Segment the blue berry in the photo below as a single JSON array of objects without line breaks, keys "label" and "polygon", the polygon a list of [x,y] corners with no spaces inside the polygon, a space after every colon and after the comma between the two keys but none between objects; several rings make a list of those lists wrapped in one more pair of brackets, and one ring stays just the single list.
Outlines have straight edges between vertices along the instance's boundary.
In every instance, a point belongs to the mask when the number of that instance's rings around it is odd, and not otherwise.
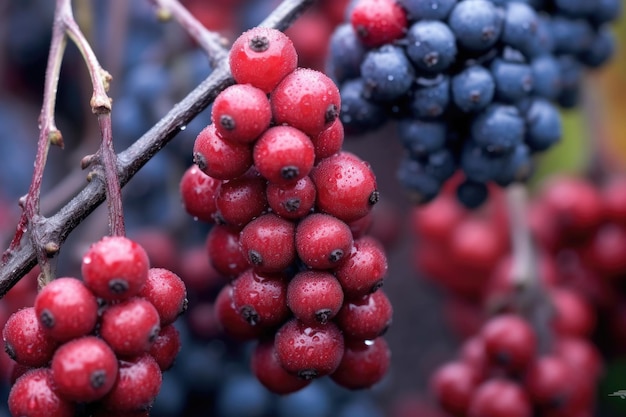
[{"label": "blue berry", "polygon": [[456,190],[457,199],[466,207],[470,209],[474,209],[482,205],[487,199],[489,194],[487,185],[482,182],[478,182],[470,180],[466,180],[459,184]]},{"label": "blue berry", "polygon": [[557,11],[570,16],[575,17],[586,17],[592,14],[594,10],[596,0],[592,1],[588,0],[554,0],[555,6],[557,7]]},{"label": "blue berry", "polygon": [[364,94],[366,98],[376,101],[389,101],[400,98],[408,92],[414,80],[414,71],[412,65],[401,47],[387,44],[377,49],[371,50],[366,54],[360,68],[362,77],[365,83],[365,87]]},{"label": "blue berry", "polygon": [[444,75],[433,78],[425,78],[421,77],[415,80],[416,87],[410,100],[410,106],[411,114],[417,118],[434,118],[443,115],[448,106],[450,99],[450,86],[449,77]]},{"label": "blue berry", "polygon": [[487,0],[465,0],[458,3],[452,10],[449,17],[448,22],[460,45],[470,51],[485,51],[494,46],[499,39],[502,31],[503,19],[499,9]]},{"label": "blue berry", "polygon": [[559,111],[552,103],[544,99],[538,98],[533,98],[525,114],[526,124],[527,128],[525,141],[531,151],[543,151],[549,148],[560,140],[562,133],[561,119]]},{"label": "blue berry", "polygon": [[474,142],[470,140],[465,143],[461,153],[460,161],[460,165],[467,179],[477,182],[481,182],[486,183],[494,179],[498,174],[504,170],[508,161],[508,155],[495,155],[489,152]]},{"label": "blue berry", "polygon": [[346,134],[359,134],[376,129],[384,124],[387,119],[385,109],[376,103],[368,100],[363,96],[364,87],[364,82],[362,78],[356,78],[343,83],[340,89],[341,101],[341,105],[340,118]]},{"label": "blue berry", "polygon": [[558,60],[561,76],[561,90],[559,96],[556,98],[559,105],[565,108],[573,108],[579,103],[580,86],[583,75],[583,65],[577,60],[575,56],[566,54],[558,56]]},{"label": "blue berry", "polygon": [[337,27],[331,36],[329,43],[329,69],[328,73],[338,84],[348,79],[355,78],[360,75],[360,66],[365,54],[365,48],[359,40],[353,27],[350,23],[343,23]]},{"label": "blue berry", "polygon": [[495,84],[496,97],[499,101],[512,103],[520,100],[529,95],[533,88],[533,74],[530,66],[524,63],[512,62],[501,59],[495,59],[491,65],[491,70]]},{"label": "blue berry", "polygon": [[503,164],[501,164],[500,170],[494,173],[492,180],[501,187],[505,187],[515,182],[523,182],[529,179],[534,170],[534,165],[531,152],[526,144],[520,144],[514,148],[512,153],[505,158]]},{"label": "blue berry", "polygon": [[533,94],[550,100],[556,100],[559,95],[561,88],[561,68],[556,58],[552,55],[543,55],[536,58],[531,61],[531,67],[533,78]]},{"label": "blue berry", "polygon": [[551,27],[555,45],[554,53],[561,54],[579,54],[589,49],[594,37],[594,32],[589,21],[582,19],[574,19],[559,15],[551,17]]},{"label": "blue berry", "polygon": [[533,8],[527,4],[520,2],[509,2],[506,6],[505,10],[503,28],[501,38],[502,42],[509,46],[519,50],[527,56],[532,49],[531,47],[538,34],[539,19],[537,14]]},{"label": "blue berry", "polygon": [[598,29],[588,49],[579,54],[578,57],[583,64],[591,68],[597,68],[602,66],[608,62],[613,55],[615,50],[615,36],[609,27],[603,26]]},{"label": "blue berry", "polygon": [[454,6],[455,6],[458,0],[396,0],[407,12],[407,18],[412,21],[421,20],[445,20]]},{"label": "blue berry", "polygon": [[430,153],[425,159],[423,164],[425,172],[437,179],[442,183],[452,177],[457,167],[456,162],[451,150],[444,148]]},{"label": "blue berry", "polygon": [[428,121],[410,118],[406,118],[400,120],[397,124],[398,132],[398,136],[405,148],[413,155],[420,157],[424,157],[431,153],[444,148],[446,142],[447,126],[444,121]]},{"label": "blue berry", "polygon": [[406,35],[406,53],[409,58],[418,69],[430,73],[438,73],[443,71],[449,67],[454,61],[457,52],[455,36],[450,29],[445,23],[438,21],[421,20],[410,26]]},{"label": "blue berry", "polygon": [[436,197],[440,190],[442,182],[424,170],[424,165],[416,160],[411,158],[407,155],[401,160],[396,173],[398,180],[408,192],[410,198],[414,203],[419,204],[427,203]]},{"label": "blue berry", "polygon": [[525,131],[524,121],[516,107],[502,104],[491,104],[485,111],[478,115],[472,123],[471,130],[472,137],[477,144],[489,152],[497,154],[503,154],[511,152],[516,145],[523,142]]},{"label": "blue berry", "polygon": [[592,21],[597,25],[613,21],[617,19],[621,15],[622,9],[622,0],[594,0],[595,7],[591,16]]},{"label": "blue berry", "polygon": [[472,65],[463,70],[452,78],[451,89],[451,93],[454,104],[462,111],[467,113],[480,111],[485,108],[492,102],[495,92],[495,82],[490,71],[479,65]]}]

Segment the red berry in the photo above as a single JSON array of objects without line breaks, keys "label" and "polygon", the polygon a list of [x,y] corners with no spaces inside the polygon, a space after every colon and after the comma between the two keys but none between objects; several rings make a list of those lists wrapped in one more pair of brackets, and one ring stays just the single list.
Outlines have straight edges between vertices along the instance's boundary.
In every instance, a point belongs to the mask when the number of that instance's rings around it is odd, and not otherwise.
[{"label": "red berry", "polygon": [[[212,290],[221,288],[227,281],[225,274],[220,273],[212,264],[207,253],[206,241],[205,244],[193,245],[183,249],[179,256],[179,261],[180,265],[177,269],[179,275],[188,289],[189,293],[206,294]],[[240,272],[246,269],[244,268],[234,274],[235,276]],[[215,225],[211,230],[219,226]],[[235,242],[237,247],[238,242],[237,239]]]},{"label": "red berry", "polygon": [[214,216],[217,210],[215,202],[217,191],[221,181],[209,176],[203,172],[194,164],[185,171],[181,179],[179,186],[182,202],[184,207],[188,214],[200,220],[211,223],[214,223]]},{"label": "red berry", "polygon": [[193,148],[193,161],[204,173],[216,179],[225,180],[233,179],[245,174],[248,169],[253,165],[251,145],[239,143],[230,142],[221,138],[217,132],[214,124],[210,124],[199,133],[195,140]]},{"label": "red berry", "polygon": [[317,163],[323,159],[339,153],[342,149],[344,138],[344,128],[340,118],[338,116],[331,124],[317,135],[312,137],[311,139],[314,146],[316,159],[314,163]]},{"label": "red berry", "polygon": [[105,408],[112,411],[126,411],[145,410],[150,409],[160,390],[162,381],[162,372],[154,358],[148,354],[144,354],[129,361],[120,361],[119,372],[119,376],[109,393],[101,399],[100,404]]},{"label": "red berry", "polygon": [[134,356],[148,351],[154,342],[160,331],[160,318],[157,310],[148,300],[137,297],[115,304],[107,306],[102,315],[100,327],[100,335],[119,356]]},{"label": "red berry", "polygon": [[390,351],[385,340],[379,337],[373,340],[358,340],[346,341],[345,350],[341,361],[338,367],[329,377],[340,386],[350,389],[364,389],[369,388],[381,381],[386,374],[390,364]]},{"label": "red berry", "polygon": [[241,251],[255,271],[262,272],[279,272],[284,270],[292,264],[296,260],[295,237],[295,225],[290,221],[271,213],[267,213],[253,220],[242,229],[239,240],[241,247]]},{"label": "red berry", "polygon": [[584,261],[589,267],[610,278],[620,280],[626,273],[626,227],[612,223],[608,223],[599,227],[592,236],[585,244],[582,251],[582,256]]},{"label": "red berry", "polygon": [[224,223],[241,228],[255,218],[262,214],[268,206],[266,196],[266,180],[262,177],[249,172],[249,174],[220,184],[216,198],[216,204],[218,211],[216,215],[219,223]]},{"label": "red berry", "polygon": [[[485,219],[474,217],[467,217],[461,222],[456,227],[449,238],[450,252],[450,256],[453,260],[464,268],[489,272],[507,250],[508,246],[508,242],[502,239],[495,227],[492,223]],[[478,286],[482,286],[483,283],[478,282]]]},{"label": "red berry", "polygon": [[459,360],[471,367],[481,380],[486,377],[490,371],[489,360],[486,354],[484,340],[478,335],[474,334],[474,335],[465,340],[461,346],[459,353]]},{"label": "red berry", "polygon": [[65,343],[58,348],[54,355],[51,363],[52,375],[55,387],[59,395],[71,401],[82,402],[90,402],[100,399],[110,391],[118,376],[118,361],[113,351],[106,342],[96,336],[86,336]]},{"label": "red berry", "polygon": [[588,380],[597,380],[601,375],[603,368],[602,357],[597,347],[590,341],[584,338],[569,337],[560,337],[555,341],[553,349],[553,354],[566,362],[575,373],[577,377],[584,378]]},{"label": "red berry", "polygon": [[289,310],[287,306],[287,281],[284,276],[278,275],[260,274],[250,269],[238,276],[232,283],[233,292],[232,297],[235,307],[241,316],[251,325],[266,328],[275,326],[281,324],[289,315]]},{"label": "red berry", "polygon": [[532,417],[533,413],[530,401],[524,390],[515,382],[504,379],[494,378],[482,383],[476,390],[469,406],[467,417]]},{"label": "red berry", "polygon": [[228,278],[234,278],[249,268],[249,263],[241,250],[239,241],[240,233],[239,229],[228,225],[214,225],[208,233],[206,241],[206,254],[211,264],[217,272]]},{"label": "red berry", "polygon": [[343,305],[344,294],[340,284],[333,274],[322,271],[303,271],[295,275],[288,284],[287,293],[287,304],[293,313],[295,317],[304,323],[309,323],[313,324],[318,323],[324,324],[335,316]]},{"label": "red berry", "polygon": [[412,231],[418,238],[428,242],[434,242],[442,244],[447,244],[449,238],[453,233],[453,231],[466,215],[466,212],[458,202],[455,197],[445,194],[441,194],[434,200],[422,206],[417,206],[412,210],[411,219]]},{"label": "red berry", "polygon": [[392,322],[393,310],[391,303],[386,295],[381,289],[358,300],[354,300],[345,303],[335,318],[336,323],[344,333],[346,337],[363,340],[372,340],[382,335],[388,329]]},{"label": "red berry", "polygon": [[294,318],[280,327],[275,336],[275,347],[278,360],[286,371],[308,380],[333,373],[338,368],[344,353],[344,340],[341,332],[337,326],[332,322],[324,324],[308,325]]},{"label": "red berry", "polygon": [[302,218],[311,212],[315,204],[316,192],[315,186],[309,176],[305,176],[294,183],[284,184],[268,183],[266,189],[267,199],[270,207],[274,213],[284,218],[293,220]]},{"label": "red berry", "polygon": [[341,105],[341,100],[338,88],[330,78],[323,73],[309,68],[298,68],[285,77],[271,93],[270,100],[272,111],[276,124],[286,124],[302,131],[311,137],[315,137],[328,127],[337,119]]},{"label": "red berry", "polygon": [[330,269],[336,267],[346,261],[352,250],[353,246],[352,232],[347,224],[333,216],[320,213],[314,213],[302,219],[296,228],[295,240],[296,244],[296,250],[299,257],[308,267],[319,269]]},{"label": "red berry", "polygon": [[474,368],[465,362],[449,362],[438,368],[432,376],[430,380],[430,387],[433,394],[438,402],[444,410],[454,416],[465,416],[473,396],[475,390],[481,381]]},{"label": "red berry", "polygon": [[372,237],[366,236],[354,241],[354,247],[347,260],[334,271],[336,276],[344,290],[347,298],[356,299],[360,298],[377,290],[383,285],[383,281],[388,269],[387,259],[382,245]]},{"label": "red berry", "polygon": [[31,367],[39,367],[47,365],[51,359],[59,343],[48,335],[38,319],[34,307],[27,307],[13,313],[9,318],[5,324],[2,333],[7,354],[15,361],[20,364]]},{"label": "red berry", "polygon": [[524,379],[524,385],[529,396],[534,403],[540,406],[550,409],[558,409],[567,407],[573,388],[571,381],[575,376],[571,371],[569,365],[560,358],[552,355],[538,357],[537,359],[526,372]]},{"label": "red berry", "polygon": [[154,358],[162,371],[166,371],[172,367],[181,348],[181,343],[179,331],[177,329],[173,324],[163,326],[151,347],[148,353]]},{"label": "red berry", "polygon": [[74,407],[72,402],[62,398],[55,392],[54,383],[52,379],[52,373],[49,368],[37,368],[29,371],[19,377],[11,388],[8,398],[8,407],[12,416],[36,417],[74,417]]},{"label": "red berry", "polygon": [[615,175],[605,183],[600,191],[604,214],[603,216],[607,221],[626,226],[626,176],[622,175]]},{"label": "red berry", "polygon": [[228,284],[221,289],[216,298],[214,305],[216,316],[224,331],[227,335],[237,340],[243,341],[250,340],[257,338],[265,329],[260,326],[253,325],[243,318],[236,307],[233,300],[233,289],[232,285]]},{"label": "red berry", "polygon": [[275,29],[260,27],[255,27],[241,34],[234,42],[229,54],[229,63],[233,77],[238,84],[251,84],[267,93],[271,92],[284,77],[297,68],[297,53],[290,39],[283,33]]},{"label": "red berry", "polygon": [[356,3],[351,12],[350,17],[350,21],[361,42],[366,46],[371,47],[377,47],[391,42],[404,36],[407,26],[407,20],[406,13],[400,5],[400,4],[393,0],[361,0]]},{"label": "red berry", "polygon": [[344,151],[324,159],[312,170],[310,175],[317,188],[317,198],[316,207],[321,211],[332,215],[346,222],[354,221],[366,215],[379,198],[375,177],[369,164],[363,161],[355,155]]},{"label": "red berry", "polygon": [[554,329],[558,334],[576,337],[590,337],[596,326],[596,312],[589,302],[580,294],[572,289],[560,287],[555,287],[550,290],[549,294],[555,311],[551,323]]},{"label": "red berry", "polygon": [[40,291],[35,300],[34,306],[36,314],[45,332],[54,339],[62,342],[88,334],[94,329],[98,316],[98,302],[93,293],[78,279],[67,277],[54,279]]},{"label": "red berry", "polygon": [[148,277],[146,283],[138,295],[147,300],[155,307],[159,315],[161,326],[166,325],[174,322],[187,308],[187,293],[185,285],[181,278],[171,271],[163,268],[151,268],[148,272]]},{"label": "red berry", "polygon": [[302,379],[297,376],[287,372],[280,363],[277,357],[273,338],[258,342],[251,355],[251,369],[253,373],[261,383],[271,392],[282,395],[289,394],[298,391],[311,383],[311,380]]},{"label": "red berry", "polygon": [[537,339],[534,331],[528,322],[520,316],[513,314],[504,314],[494,317],[485,323],[482,329],[481,334],[485,344],[485,350],[491,363],[497,366],[500,366],[510,372],[518,372],[528,367],[528,366],[534,358],[537,350]]},{"label": "red berry", "polygon": [[137,294],[145,283],[150,265],[146,251],[137,243],[123,236],[106,236],[99,241],[92,244],[82,258],[82,276],[86,286],[97,296],[109,300],[120,300],[127,299]]},{"label": "red berry", "polygon": [[272,117],[271,107],[265,92],[249,84],[236,84],[228,87],[218,94],[213,103],[211,117],[216,130],[221,137],[225,140],[240,143],[252,143],[269,127]]},{"label": "red berry", "polygon": [[253,158],[255,166],[261,175],[266,178],[269,182],[279,184],[288,184],[293,183],[308,175],[312,168],[315,160],[315,153],[313,144],[307,135],[297,128],[289,126],[274,126],[265,131],[256,142],[253,149]]}]

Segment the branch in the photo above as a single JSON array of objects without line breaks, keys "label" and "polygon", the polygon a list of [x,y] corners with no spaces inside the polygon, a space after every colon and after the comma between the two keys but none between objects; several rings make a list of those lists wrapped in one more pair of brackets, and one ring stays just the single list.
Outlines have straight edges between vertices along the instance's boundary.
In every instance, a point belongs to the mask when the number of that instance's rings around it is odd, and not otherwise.
[{"label": "branch", "polygon": [[[160,121],[127,149],[117,156],[118,176],[122,187],[161,149],[197,115],[207,107],[222,90],[234,83],[229,69],[227,60],[223,59],[206,79],[180,102],[173,107]],[[69,202],[41,225],[41,238],[60,246],[74,229],[105,200],[105,189],[103,181],[97,176],[93,176],[91,181]],[[35,249],[29,240],[23,240],[20,247],[16,248],[0,269],[0,296],[4,295],[19,279],[31,270],[37,263]],[[289,27],[314,1],[310,0],[284,0],[261,25],[283,30]]]}]

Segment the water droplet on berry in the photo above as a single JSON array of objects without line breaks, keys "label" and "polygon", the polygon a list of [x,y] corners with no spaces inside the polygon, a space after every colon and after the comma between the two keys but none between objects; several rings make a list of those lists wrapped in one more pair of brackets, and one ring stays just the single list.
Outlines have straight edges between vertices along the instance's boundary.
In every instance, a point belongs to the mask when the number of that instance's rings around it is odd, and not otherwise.
[{"label": "water droplet on berry", "polygon": [[364,343],[368,346],[372,346],[374,343],[374,341],[372,340],[365,340]]},{"label": "water droplet on berry", "polygon": [[87,256],[86,255],[83,259],[83,264],[90,264],[92,261],[91,257]]}]

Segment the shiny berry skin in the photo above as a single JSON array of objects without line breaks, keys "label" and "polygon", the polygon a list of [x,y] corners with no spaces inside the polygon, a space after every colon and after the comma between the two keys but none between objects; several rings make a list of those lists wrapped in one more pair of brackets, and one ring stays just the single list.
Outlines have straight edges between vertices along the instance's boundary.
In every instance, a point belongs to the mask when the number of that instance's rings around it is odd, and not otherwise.
[{"label": "shiny berry skin", "polygon": [[537,338],[534,331],[528,322],[520,316],[513,314],[504,314],[494,317],[485,323],[481,331],[481,336],[484,340],[486,353],[491,363],[513,373],[525,370],[534,358],[537,350]]},{"label": "shiny berry skin", "polygon": [[282,218],[272,213],[267,213],[253,220],[242,229],[239,239],[242,253],[247,259],[250,265],[255,271],[262,272],[278,272],[282,271],[291,265],[296,260],[295,237],[295,225],[290,221]]},{"label": "shiny berry skin", "polygon": [[355,3],[350,15],[350,21],[360,41],[368,47],[377,47],[391,42],[404,36],[407,28],[407,20],[406,13],[402,7],[394,0],[361,0]]},{"label": "shiny berry skin", "polygon": [[214,216],[217,210],[215,200],[217,190],[222,181],[209,176],[199,169],[197,165],[193,164],[183,173],[179,186],[182,203],[184,208],[188,214],[199,220],[210,223],[214,222]]},{"label": "shiny berry skin", "polygon": [[312,170],[310,175],[317,188],[317,197],[316,206],[320,211],[334,216],[346,222],[350,222],[365,216],[379,199],[377,188],[376,179],[369,164],[353,154],[344,151],[324,159]]},{"label": "shiny berry skin", "polygon": [[260,174],[272,183],[281,184],[288,184],[293,183],[308,175],[313,166],[315,158],[314,147],[309,137],[300,130],[290,126],[274,126],[265,131],[254,144],[253,153],[254,164]]},{"label": "shiny berry skin", "polygon": [[266,192],[268,203],[273,212],[281,217],[292,220],[299,219],[310,213],[315,204],[316,192],[315,186],[309,176],[305,176],[294,183],[283,185],[272,183],[267,184]]},{"label": "shiny berry skin", "polygon": [[311,138],[315,150],[316,164],[323,159],[331,156],[340,152],[342,149],[345,133],[343,125],[340,118],[336,118],[331,124],[317,135]]},{"label": "shiny berry skin", "polygon": [[253,143],[270,125],[272,115],[269,101],[265,92],[249,84],[236,84],[228,87],[218,94],[213,103],[211,117],[217,133],[225,140],[237,143]]},{"label": "shiny berry skin", "polygon": [[490,379],[478,386],[470,403],[467,416],[470,417],[533,417],[532,409],[530,401],[525,391],[516,383],[506,379],[495,378]]},{"label": "shiny berry skin", "polygon": [[227,180],[236,178],[244,174],[253,165],[251,145],[239,143],[230,142],[220,137],[216,130],[215,125],[210,124],[199,133],[195,140],[193,148],[193,162],[206,174],[216,179]]},{"label": "shiny berry skin", "polygon": [[260,326],[253,325],[243,318],[236,307],[233,298],[233,288],[231,284],[227,284],[219,292],[214,303],[215,315],[225,334],[238,341],[245,341],[255,339],[260,336],[264,329]]},{"label": "shiny berry skin", "polygon": [[158,336],[160,329],[160,318],[157,310],[150,301],[137,297],[107,306],[102,314],[100,326],[100,335],[118,355],[127,357],[137,355],[148,351]]},{"label": "shiny berry skin", "polygon": [[344,354],[338,368],[329,377],[337,384],[345,388],[354,390],[369,388],[381,381],[386,374],[389,367],[391,354],[389,348],[385,339],[380,337],[372,340],[358,340],[346,341]]},{"label": "shiny berry skin", "polygon": [[56,389],[59,395],[71,401],[82,402],[90,402],[100,399],[110,391],[118,376],[118,360],[113,351],[106,342],[96,336],[85,336],[65,343],[58,348],[53,357],[51,364],[52,375]]},{"label": "shiny berry skin", "polygon": [[340,284],[333,274],[322,271],[312,270],[299,272],[290,280],[287,290],[287,305],[293,313],[296,318],[306,324],[326,323],[335,316],[343,305],[344,296],[342,288]]},{"label": "shiny berry skin", "polygon": [[109,300],[120,300],[127,299],[137,294],[145,283],[150,265],[147,253],[139,244],[123,236],[105,236],[100,241],[93,243],[83,256],[81,270],[85,284],[96,296]]},{"label": "shiny berry skin", "polygon": [[381,289],[359,300],[355,300],[345,303],[337,315],[335,321],[347,338],[366,340],[371,340],[383,335],[392,323],[393,309],[390,301],[386,295]]},{"label": "shiny berry skin", "polygon": [[41,367],[47,365],[51,359],[59,343],[48,335],[38,319],[34,307],[27,307],[13,313],[8,319],[5,324],[2,332],[6,353],[15,361],[20,364],[30,367]]},{"label": "shiny berry skin", "polygon": [[321,213],[314,213],[302,219],[296,227],[295,241],[296,243],[296,250],[299,257],[307,266],[317,269],[331,269],[341,264],[347,259],[353,248],[353,240],[351,230],[347,224],[333,216]]},{"label": "shiny berry skin", "polygon": [[553,350],[553,354],[566,362],[575,373],[576,377],[583,377],[588,380],[595,380],[600,377],[603,371],[603,366],[602,357],[598,349],[590,340],[583,338],[570,337],[564,336],[557,339],[554,344]]},{"label": "shiny berry skin", "polygon": [[384,249],[380,243],[372,237],[367,236],[354,240],[354,246],[347,260],[341,265],[334,270],[335,275],[343,288],[347,298],[353,299],[357,299],[376,291],[381,287],[388,268],[387,260]]},{"label": "shiny berry skin", "polygon": [[160,268],[150,268],[148,272],[148,277],[144,286],[138,295],[147,300],[155,307],[159,315],[161,326],[173,323],[187,308],[187,291],[184,283],[180,277],[168,269]]},{"label": "shiny berry skin", "polygon": [[68,400],[62,398],[55,392],[51,369],[47,368],[37,368],[29,371],[18,378],[11,388],[8,398],[8,407],[12,416],[35,417],[73,417],[75,409],[74,403]]},{"label": "shiny berry skin", "polygon": [[163,326],[148,352],[156,361],[162,371],[169,370],[173,365],[177,355],[181,348],[180,334],[176,327],[172,324]]},{"label": "shiny berry skin", "polygon": [[296,69],[298,57],[292,42],[286,35],[275,29],[259,27],[255,27],[241,34],[232,45],[229,55],[229,64],[233,77],[238,84],[250,84],[262,90],[266,93],[270,93],[284,77]]},{"label": "shiny berry skin", "polygon": [[280,363],[286,371],[307,380],[312,379],[333,373],[338,368],[344,353],[344,341],[342,333],[336,325],[332,322],[322,325],[307,325],[294,318],[288,321],[279,328],[275,336],[275,347],[278,359]]},{"label": "shiny berry skin", "polygon": [[234,278],[249,268],[249,264],[246,257],[242,253],[239,242],[240,232],[238,228],[227,225],[214,225],[209,232],[205,243],[208,256],[210,263],[215,269],[219,273],[227,278]]},{"label": "shiny berry skin", "polygon": [[162,373],[160,367],[153,357],[148,354],[143,354],[129,361],[120,361],[119,372],[119,376],[109,393],[100,400],[100,404],[105,408],[112,411],[125,411],[146,410],[151,407],[160,390],[162,381]]},{"label": "shiny berry skin", "polygon": [[36,314],[45,332],[54,339],[62,342],[88,334],[94,329],[98,316],[98,302],[94,294],[80,280],[69,277],[62,277],[54,280],[44,287],[35,298],[34,306]]},{"label": "shiny berry skin", "polygon": [[590,303],[576,290],[567,288],[555,287],[550,290],[549,295],[551,299],[554,310],[554,314],[551,321],[552,328],[560,335],[565,335],[575,337],[590,337],[593,333],[596,327],[597,318],[596,311]]},{"label": "shiny berry skin", "polygon": [[232,297],[235,307],[239,314],[251,325],[266,328],[281,324],[289,315],[286,298],[287,290],[287,280],[281,275],[260,274],[250,269],[238,276],[232,283],[233,292]]},{"label": "shiny berry skin", "polygon": [[287,372],[280,363],[277,357],[273,339],[267,339],[258,342],[253,351],[250,359],[252,372],[263,385],[270,391],[277,394],[284,395],[298,391],[311,383],[311,380],[302,379],[297,376]]},{"label": "shiny berry skin", "polygon": [[222,183],[219,188],[216,198],[216,204],[218,211],[216,214],[216,220],[220,223],[224,223],[241,228],[264,212],[267,207],[266,192],[266,182],[264,178],[252,173],[250,173],[239,178]]},{"label": "shiny berry skin", "polygon": [[279,125],[286,124],[302,131],[308,135],[315,137],[332,124],[338,117],[341,106],[341,99],[338,88],[330,78],[322,72],[307,68],[298,68],[285,77],[271,93],[270,100],[275,123]]},{"label": "shiny berry skin", "polygon": [[552,355],[548,355],[537,358],[526,372],[524,376],[524,386],[529,396],[534,403],[542,407],[555,408],[561,408],[566,405],[572,392],[573,387],[571,382],[575,375],[573,374],[569,365],[559,357]]},{"label": "shiny berry skin", "polygon": [[458,361],[459,362],[450,362],[443,365],[436,370],[431,377],[430,382],[430,389],[437,401],[445,411],[454,416],[465,416],[476,388],[480,382],[479,376],[473,367],[466,363]]}]

